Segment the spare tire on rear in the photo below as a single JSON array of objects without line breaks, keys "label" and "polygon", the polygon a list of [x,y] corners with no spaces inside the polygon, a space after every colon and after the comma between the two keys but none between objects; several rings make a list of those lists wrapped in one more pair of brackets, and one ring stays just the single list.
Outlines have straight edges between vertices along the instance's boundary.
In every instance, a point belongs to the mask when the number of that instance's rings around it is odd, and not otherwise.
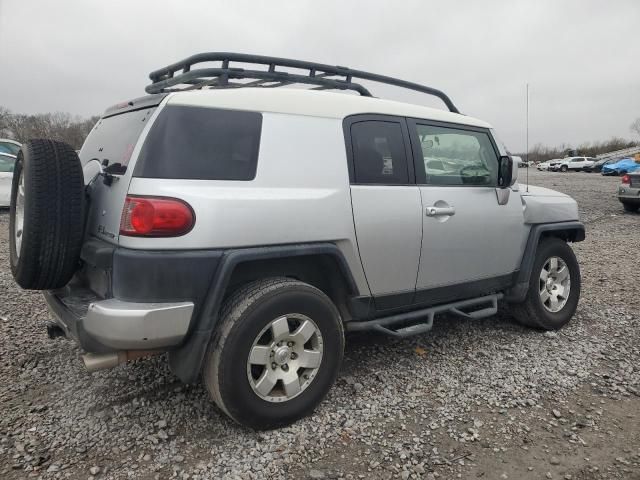
[{"label": "spare tire on rear", "polygon": [[67,284],[78,267],[84,227],[84,189],[83,172],[78,156],[72,147],[64,143],[51,140],[38,139],[26,142],[18,154],[13,176],[10,211],[10,261],[12,273],[17,283],[25,289],[42,290],[59,288]]}]

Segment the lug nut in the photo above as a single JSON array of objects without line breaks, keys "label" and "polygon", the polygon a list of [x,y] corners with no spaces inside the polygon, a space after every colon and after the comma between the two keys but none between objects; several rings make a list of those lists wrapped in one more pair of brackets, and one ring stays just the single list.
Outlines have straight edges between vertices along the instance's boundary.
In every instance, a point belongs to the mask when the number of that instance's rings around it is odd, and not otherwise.
[{"label": "lug nut", "polygon": [[272,368],[275,369],[277,368],[277,364],[274,362],[272,362]]},{"label": "lug nut", "polygon": [[285,372],[289,370],[289,368],[287,364],[283,364],[285,365],[281,365],[283,366],[281,367],[284,372],[285,370]]},{"label": "lug nut", "polygon": [[289,347],[292,347],[294,344],[295,343],[291,341],[287,343],[288,348]]},{"label": "lug nut", "polygon": [[291,359],[294,360],[297,358],[297,354],[294,352],[292,352],[290,356]]}]

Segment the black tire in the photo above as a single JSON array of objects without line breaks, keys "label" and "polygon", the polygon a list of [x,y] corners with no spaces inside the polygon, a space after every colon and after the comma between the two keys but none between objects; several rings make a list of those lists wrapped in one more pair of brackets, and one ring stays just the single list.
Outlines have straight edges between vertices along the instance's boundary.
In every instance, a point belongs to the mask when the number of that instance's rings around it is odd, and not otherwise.
[{"label": "black tire", "polygon": [[[325,396],[335,381],[342,361],[344,348],[344,333],[339,311],[323,292],[312,286],[296,280],[285,278],[270,278],[253,282],[242,287],[226,300],[221,312],[219,328],[208,349],[203,375],[208,391],[217,405],[233,420],[245,426],[260,430],[275,428],[289,424],[312,413]],[[253,389],[249,381],[247,362],[254,341],[260,332],[276,318],[293,313],[305,315],[314,321],[321,333],[323,342],[323,351],[320,365],[310,383],[295,397],[278,403],[262,399]]]},{"label": "black tire", "polygon": [[[65,143],[49,140],[30,140],[25,143],[18,154],[13,176],[10,212],[10,263],[12,273],[16,281],[22,288],[37,290],[55,289],[66,285],[77,269],[83,237],[84,218],[83,214],[84,188],[83,174],[80,162],[74,149]],[[18,252],[16,237],[16,200],[21,179],[23,179],[23,224],[20,247]]]},{"label": "black tire", "polygon": [[[543,239],[538,246],[530,280],[529,288],[524,302],[517,304],[510,304],[509,308],[514,318],[523,325],[542,330],[558,330],[568,323],[576,311],[581,291],[581,279],[579,266],[573,250],[565,241],[554,237]],[[551,312],[545,308],[540,297],[540,274],[545,264],[550,257],[558,257],[564,261],[569,270],[570,286],[569,295],[565,304],[558,312]]]},{"label": "black tire", "polygon": [[566,173],[568,170],[568,166],[564,165],[563,164],[560,168],[560,171]]},{"label": "black tire", "polygon": [[630,212],[636,212],[640,209],[640,205],[626,202],[622,202],[623,207],[625,211]]}]

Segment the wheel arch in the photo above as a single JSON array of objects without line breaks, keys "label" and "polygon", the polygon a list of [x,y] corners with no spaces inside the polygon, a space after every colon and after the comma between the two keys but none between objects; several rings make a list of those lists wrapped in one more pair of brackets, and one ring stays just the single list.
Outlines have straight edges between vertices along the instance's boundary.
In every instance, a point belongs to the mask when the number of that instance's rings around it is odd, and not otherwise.
[{"label": "wheel arch", "polygon": [[237,249],[226,251],[223,256],[210,284],[202,306],[192,324],[186,340],[180,347],[169,352],[169,362],[171,370],[185,383],[191,383],[197,380],[208,345],[218,323],[220,309],[226,297],[241,285],[253,280],[275,276],[294,278],[310,284],[324,292],[335,303],[342,316],[349,315],[347,300],[349,296],[357,296],[359,291],[344,255],[334,243],[318,243]]},{"label": "wheel arch", "polygon": [[573,221],[569,222],[565,222],[546,224],[536,224],[531,227],[521,262],[519,272],[514,286],[505,293],[505,300],[509,302],[516,303],[523,301],[525,299],[538,245],[546,238],[552,237],[559,238],[566,242],[579,242],[585,240],[585,229],[583,224],[578,221]]}]

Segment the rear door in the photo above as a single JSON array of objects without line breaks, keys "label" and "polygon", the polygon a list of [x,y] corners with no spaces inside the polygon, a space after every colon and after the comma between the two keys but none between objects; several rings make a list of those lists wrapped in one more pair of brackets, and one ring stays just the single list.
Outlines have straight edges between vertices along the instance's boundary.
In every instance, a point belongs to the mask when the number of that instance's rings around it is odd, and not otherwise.
[{"label": "rear door", "polygon": [[584,157],[578,157],[570,160],[569,167],[570,169],[574,170],[578,170],[582,169],[585,165],[586,164],[585,159]]},{"label": "rear door", "polygon": [[[512,191],[506,203],[500,205],[496,191],[499,151],[488,129],[410,119],[408,124],[413,146],[416,176],[423,204],[422,220],[423,226],[422,246],[415,299],[417,303],[437,303],[476,295],[492,290],[498,290],[510,284],[512,274],[518,267],[526,238],[520,196]],[[435,161],[439,161],[443,168],[431,168]]]},{"label": "rear door", "polygon": [[349,161],[352,205],[358,248],[366,278],[378,309],[387,309],[412,303],[413,299],[420,256],[422,229],[422,209],[419,189],[415,184],[409,138],[405,119],[391,116],[369,115],[359,115],[345,119],[345,132]]},{"label": "rear door", "polygon": [[[156,105],[130,111],[118,112],[106,115],[97,122],[84,143],[79,155],[83,167],[89,170],[88,164],[98,162],[111,171],[113,176],[111,182],[105,182],[103,177],[97,177],[89,189],[90,197],[87,232],[111,243],[118,243],[120,220],[132,173],[129,164],[140,148],[139,142],[151,121]],[[96,171],[93,165],[90,171]]]}]

